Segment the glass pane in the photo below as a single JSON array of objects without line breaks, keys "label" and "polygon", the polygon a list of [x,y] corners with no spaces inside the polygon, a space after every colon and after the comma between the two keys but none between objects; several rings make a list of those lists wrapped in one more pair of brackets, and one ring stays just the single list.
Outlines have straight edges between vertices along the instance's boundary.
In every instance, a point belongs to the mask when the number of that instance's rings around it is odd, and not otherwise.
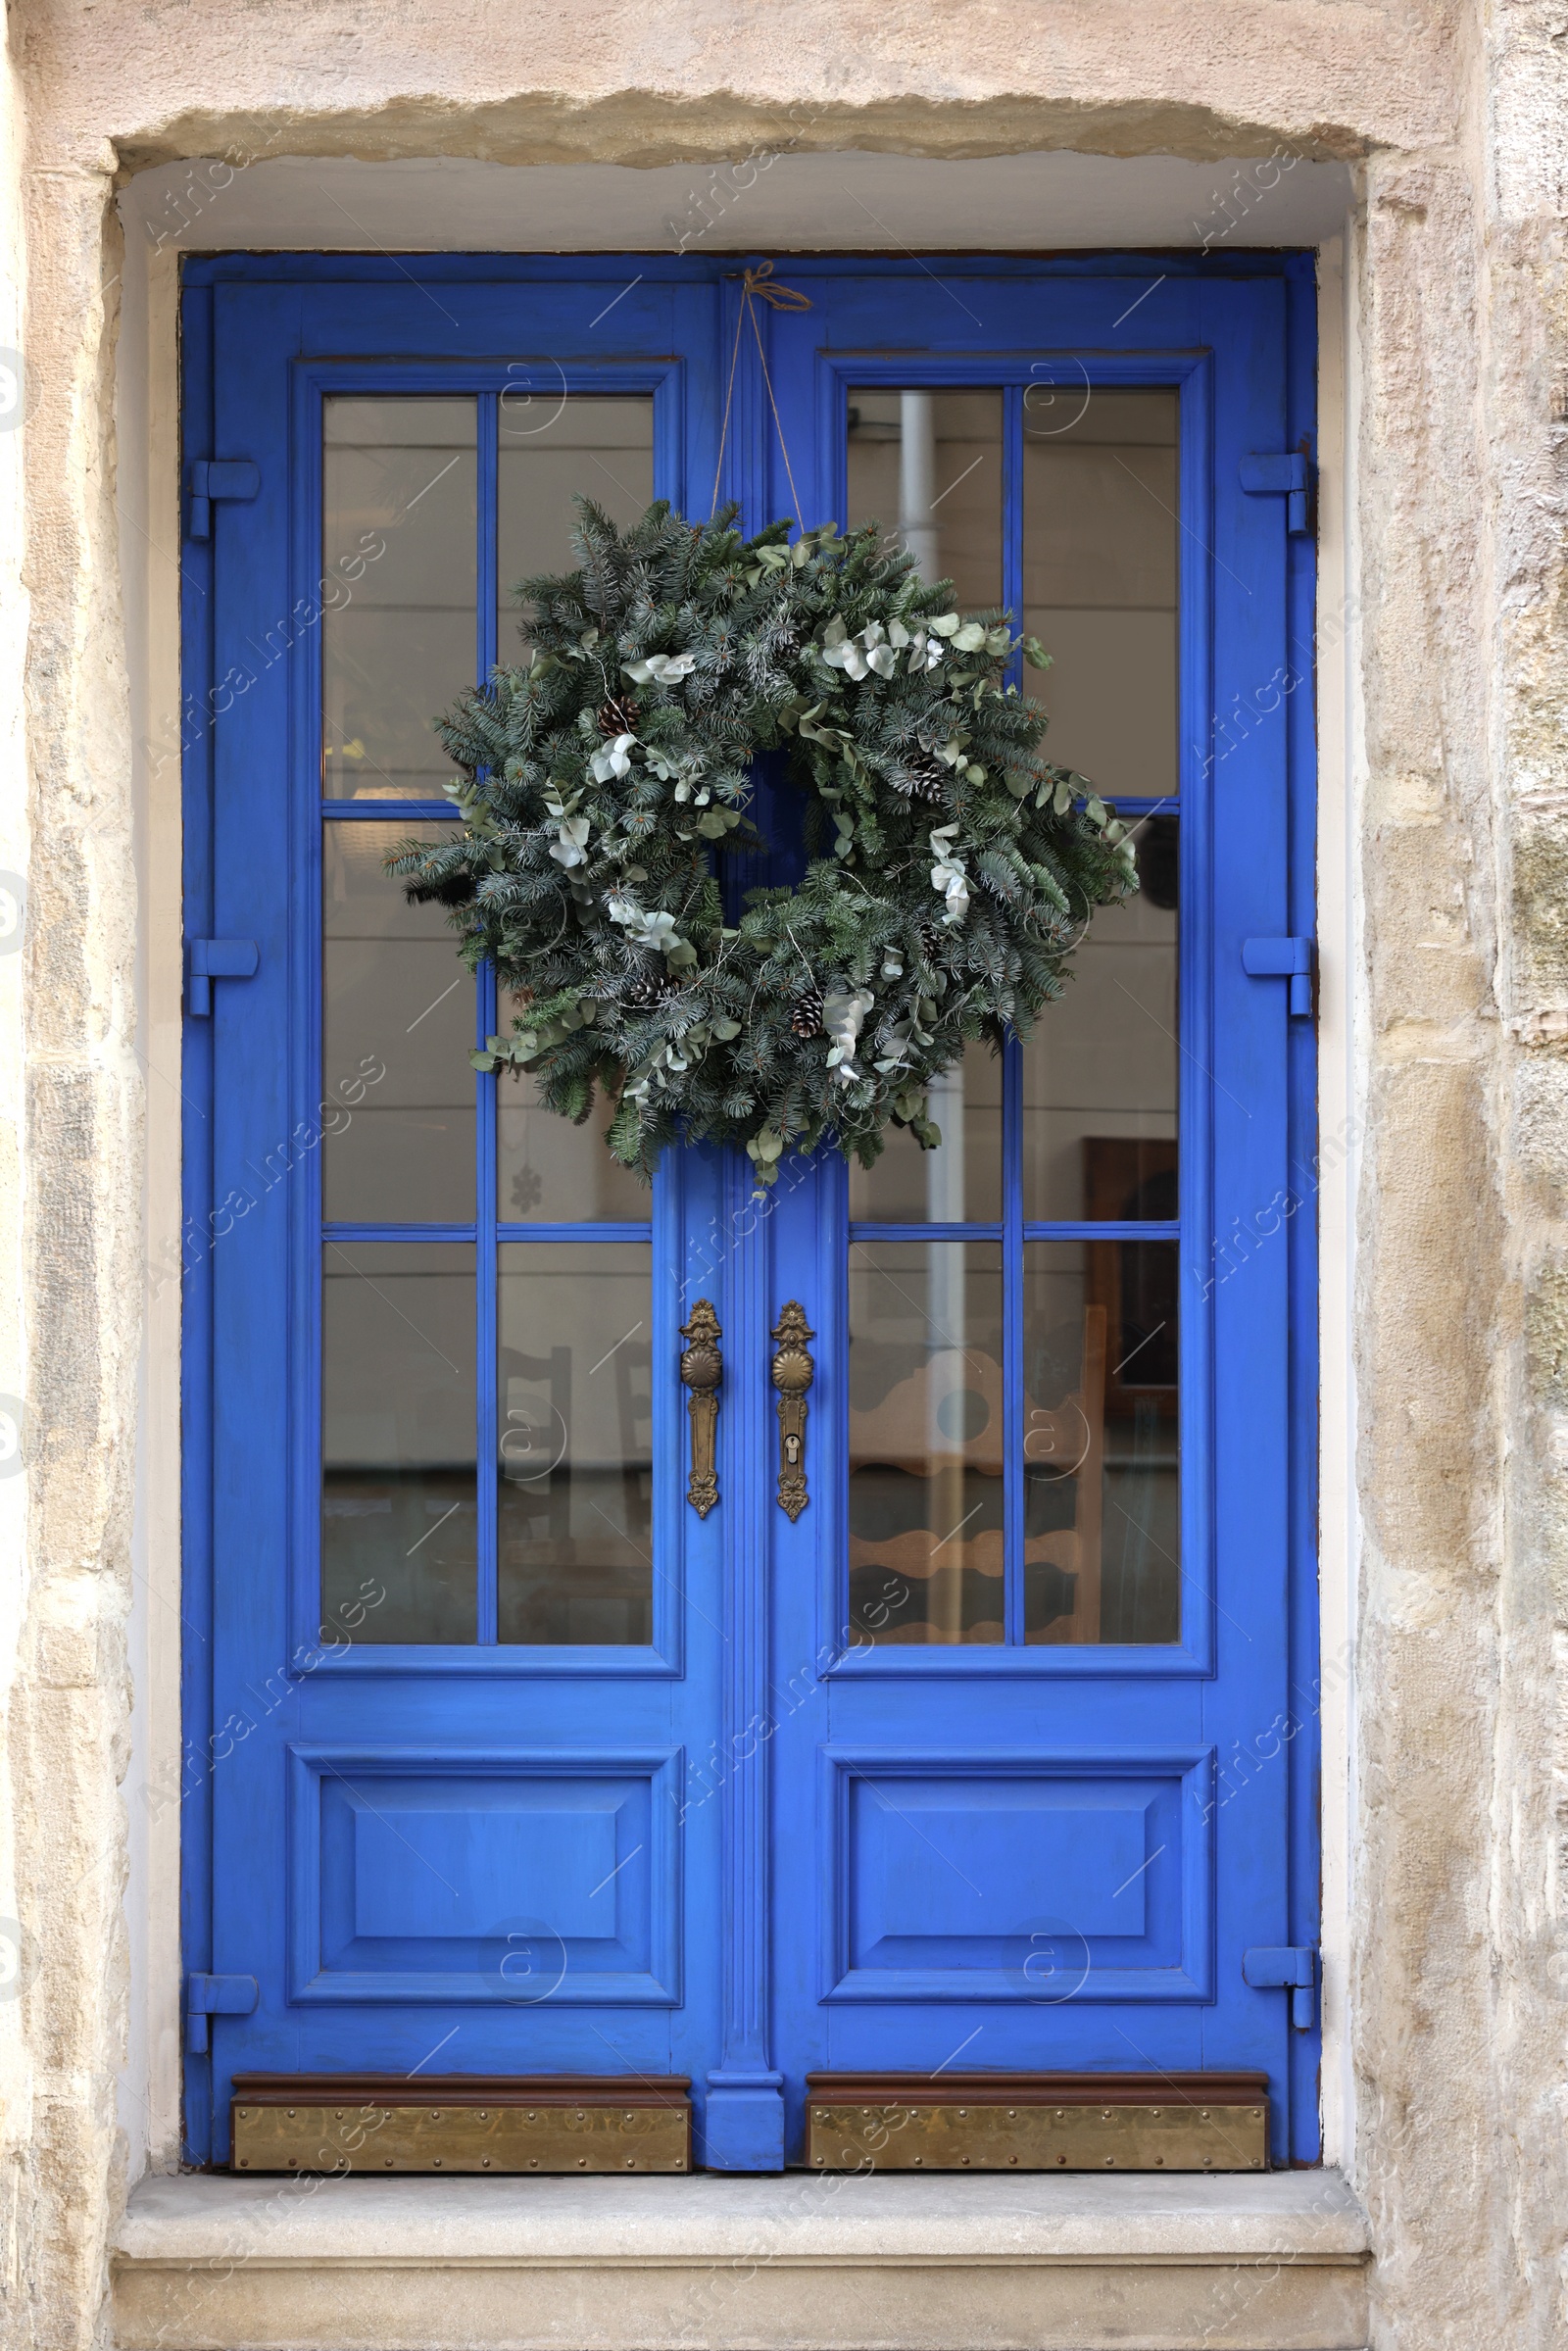
[{"label": "glass pane", "polygon": [[1063,995],[1043,1009],[1023,1056],[1024,1214],[1029,1220],[1175,1218],[1177,1210],[1178,1000],[1177,995],[1177,818],[1157,815],[1135,826],[1142,887],[1124,906],[1098,911],[1075,954]]},{"label": "glass pane", "polygon": [[[536,1081],[525,1072],[498,1080],[497,1112],[498,1210],[501,1222],[575,1222],[606,1219],[644,1222],[651,1218],[651,1191],[611,1155],[604,1139],[611,1106],[602,1103],[581,1127],[542,1106]],[[503,1027],[511,1027],[505,1004]]]},{"label": "glass pane", "polygon": [[475,675],[476,520],[476,407],[475,400],[341,396],[323,402],[322,790],[329,798],[439,798],[453,768],[434,734],[432,720]]},{"label": "glass pane", "polygon": [[1002,1253],[996,1244],[853,1244],[850,1252],[850,1624],[853,1638],[883,1643],[1000,1642],[1004,1637]]},{"label": "glass pane", "polygon": [[952,576],[959,608],[978,610],[999,608],[1003,600],[1002,516],[1003,396],[1000,390],[855,390],[849,392],[847,524],[853,529],[874,520],[906,546],[928,582]]},{"label": "glass pane", "polygon": [[476,1519],[474,1249],[466,1245],[341,1245],[328,1242],[323,1250],[321,1600],[324,1638],[374,1643],[471,1643],[476,1638]]},{"label": "glass pane", "polygon": [[588,494],[621,529],[639,519],[653,499],[653,397],[564,395],[559,368],[549,361],[514,367],[499,404],[498,458],[498,659],[504,666],[523,660],[513,589],[521,577],[544,570],[566,571],[576,567],[569,541],[574,521],[573,493]]},{"label": "glass pane", "polygon": [[499,1641],[508,1643],[648,1643],[652,1638],[651,1249],[643,1244],[540,1244],[504,1245],[499,1251]]},{"label": "glass pane", "polygon": [[1178,1249],[1174,1243],[1031,1244],[1025,1250],[1024,1300],[1025,1398],[1025,1639],[1032,1643],[1170,1643],[1180,1637],[1177,1293]]},{"label": "glass pane", "polygon": [[475,1036],[474,982],[459,959],[455,936],[440,906],[412,906],[381,865],[388,851],[409,838],[437,840],[441,828],[353,820],[323,827],[323,1036],[324,1214],[330,1222],[471,1222],[474,1216],[474,1075],[467,1057]]},{"label": "glass pane", "polygon": [[1177,790],[1177,394],[1172,390],[1087,391],[1035,383],[1025,392],[1023,463],[1024,625],[1054,659],[1050,671],[1024,670],[1025,689],[1050,710],[1049,757],[1089,775],[1105,796],[1165,797]]},{"label": "glass pane", "polygon": [[884,1153],[868,1171],[851,1161],[849,1209],[853,1220],[890,1223],[994,1221],[1002,1215],[1002,1059],[984,1046],[973,1046],[956,1066],[932,1083],[929,1113],[942,1133],[942,1144],[935,1151],[923,1151],[907,1130],[886,1129]]}]

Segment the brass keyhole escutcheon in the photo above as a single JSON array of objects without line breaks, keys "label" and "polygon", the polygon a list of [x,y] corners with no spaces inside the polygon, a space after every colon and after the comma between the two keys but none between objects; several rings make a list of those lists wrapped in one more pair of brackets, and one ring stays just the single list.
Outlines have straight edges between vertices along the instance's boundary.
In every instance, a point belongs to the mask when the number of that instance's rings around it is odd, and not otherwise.
[{"label": "brass keyhole escutcheon", "polygon": [[772,1335],[778,1344],[771,1364],[771,1378],[779,1397],[777,1408],[780,1433],[780,1462],[777,1493],[778,1504],[794,1522],[809,1500],[805,1465],[808,1411],[807,1395],[815,1373],[808,1343],[815,1336],[798,1300],[785,1303]]},{"label": "brass keyhole escutcheon", "polygon": [[680,1378],[689,1391],[688,1409],[691,1427],[691,1462],[687,1498],[700,1517],[705,1517],[717,1501],[716,1447],[717,1392],[722,1378],[721,1328],[710,1299],[697,1299],[689,1322],[682,1329],[682,1335],[689,1343],[680,1359]]}]

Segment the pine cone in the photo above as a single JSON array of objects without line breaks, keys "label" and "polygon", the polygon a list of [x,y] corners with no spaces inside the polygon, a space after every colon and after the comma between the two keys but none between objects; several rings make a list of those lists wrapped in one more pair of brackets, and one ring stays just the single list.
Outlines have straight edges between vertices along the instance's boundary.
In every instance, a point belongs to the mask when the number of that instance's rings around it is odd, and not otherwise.
[{"label": "pine cone", "polygon": [[949,770],[934,755],[918,752],[903,759],[903,775],[890,778],[893,788],[906,798],[917,798],[930,802],[940,802]]},{"label": "pine cone", "polygon": [[790,1027],[797,1039],[808,1040],[821,1033],[824,1000],[821,991],[813,987],[805,992],[796,1002],[791,1012]]},{"label": "pine cone", "polygon": [[617,699],[612,697],[606,700],[600,707],[596,714],[596,721],[601,735],[608,739],[634,732],[641,707],[633,696],[627,695]]},{"label": "pine cone", "polygon": [[636,1011],[653,1009],[667,992],[668,982],[665,973],[652,965],[646,965],[633,974],[621,990],[620,1001],[625,1009]]}]

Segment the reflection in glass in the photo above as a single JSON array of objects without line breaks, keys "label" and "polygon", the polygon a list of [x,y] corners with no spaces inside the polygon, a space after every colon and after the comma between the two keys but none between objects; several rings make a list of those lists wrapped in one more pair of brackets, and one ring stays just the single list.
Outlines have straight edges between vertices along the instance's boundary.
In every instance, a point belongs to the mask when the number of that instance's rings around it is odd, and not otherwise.
[{"label": "reflection in glass", "polygon": [[501,1222],[579,1222],[597,1220],[647,1222],[651,1215],[651,1191],[613,1157],[603,1140],[609,1109],[578,1125],[542,1107],[537,1082],[526,1073],[498,1080],[497,1110],[498,1215]]},{"label": "reflection in glass", "polygon": [[432,719],[475,672],[476,520],[476,405],[472,399],[333,396],[323,402],[322,788],[325,798],[439,799],[453,767],[433,732]]},{"label": "reflection in glass", "polygon": [[648,1643],[652,1638],[651,1249],[643,1244],[507,1244],[499,1249],[498,1637],[503,1643]]},{"label": "reflection in glass", "polygon": [[1038,636],[1054,662],[1049,671],[1024,670],[1025,690],[1050,710],[1049,757],[1091,777],[1104,796],[1165,797],[1177,790],[1177,395],[1174,390],[1096,390],[1086,401],[1065,388],[1032,385],[1025,396],[1023,472],[1024,628]]},{"label": "reflection in glass", "polygon": [[1178,1445],[1177,1246],[1173,1243],[1031,1244],[1025,1249],[1024,1574],[1026,1641],[1054,1643],[1170,1643],[1180,1639],[1180,1531]]},{"label": "reflection in glass", "polygon": [[884,1152],[869,1171],[851,1161],[850,1209],[852,1220],[882,1223],[994,1221],[1002,1215],[1002,1061],[987,1046],[971,1045],[959,1063],[933,1082],[929,1094],[930,1115],[944,1138],[936,1151],[923,1151],[907,1130],[886,1129]]},{"label": "reflection in glass", "polygon": [[997,390],[851,390],[849,396],[847,524],[853,529],[874,520],[913,556],[921,576],[930,582],[952,576],[957,605],[964,610],[995,609],[1003,599],[1002,514],[1003,394]]},{"label": "reflection in glass", "polygon": [[527,658],[518,640],[518,617],[513,594],[515,583],[528,574],[576,568],[569,538],[576,520],[572,494],[586,493],[622,530],[640,518],[653,498],[653,397],[564,395],[561,370],[549,361],[514,367],[498,407],[498,660],[504,667]]},{"label": "reflection in glass", "polygon": [[1045,1008],[1023,1054],[1024,1215],[1029,1220],[1175,1218],[1176,1204],[1178,1064],[1176,817],[1158,816],[1136,823],[1142,887],[1123,906],[1100,909],[1076,950],[1063,995]]},{"label": "reflection in glass", "polygon": [[343,1245],[327,1242],[322,1264],[322,1456],[321,1600],[323,1640],[366,1643],[472,1642],[476,1636],[476,1543],[474,1249],[466,1245]]},{"label": "reflection in glass", "polygon": [[474,983],[458,958],[454,935],[440,906],[410,906],[400,885],[381,868],[387,852],[409,838],[438,839],[441,827],[350,819],[323,827],[323,1196],[327,1220],[363,1222],[471,1222],[474,1215],[474,1079],[467,1055],[474,1042]]},{"label": "reflection in glass", "polygon": [[852,1640],[883,1643],[1000,1642],[1004,1637],[1002,1253],[996,1244],[853,1244],[850,1253],[850,1619]]}]

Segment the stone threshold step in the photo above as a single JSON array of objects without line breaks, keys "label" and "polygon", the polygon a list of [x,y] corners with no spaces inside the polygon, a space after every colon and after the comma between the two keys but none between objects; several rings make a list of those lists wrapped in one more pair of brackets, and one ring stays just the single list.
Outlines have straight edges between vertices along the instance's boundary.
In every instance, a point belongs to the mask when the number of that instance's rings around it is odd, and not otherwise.
[{"label": "stone threshold step", "polygon": [[200,2175],[143,2180],[131,2195],[113,2260],[116,2338],[122,2351],[1362,2351],[1367,2339],[1365,2217],[1336,2172],[1212,2177],[700,2176],[684,2179],[244,2179]]}]

